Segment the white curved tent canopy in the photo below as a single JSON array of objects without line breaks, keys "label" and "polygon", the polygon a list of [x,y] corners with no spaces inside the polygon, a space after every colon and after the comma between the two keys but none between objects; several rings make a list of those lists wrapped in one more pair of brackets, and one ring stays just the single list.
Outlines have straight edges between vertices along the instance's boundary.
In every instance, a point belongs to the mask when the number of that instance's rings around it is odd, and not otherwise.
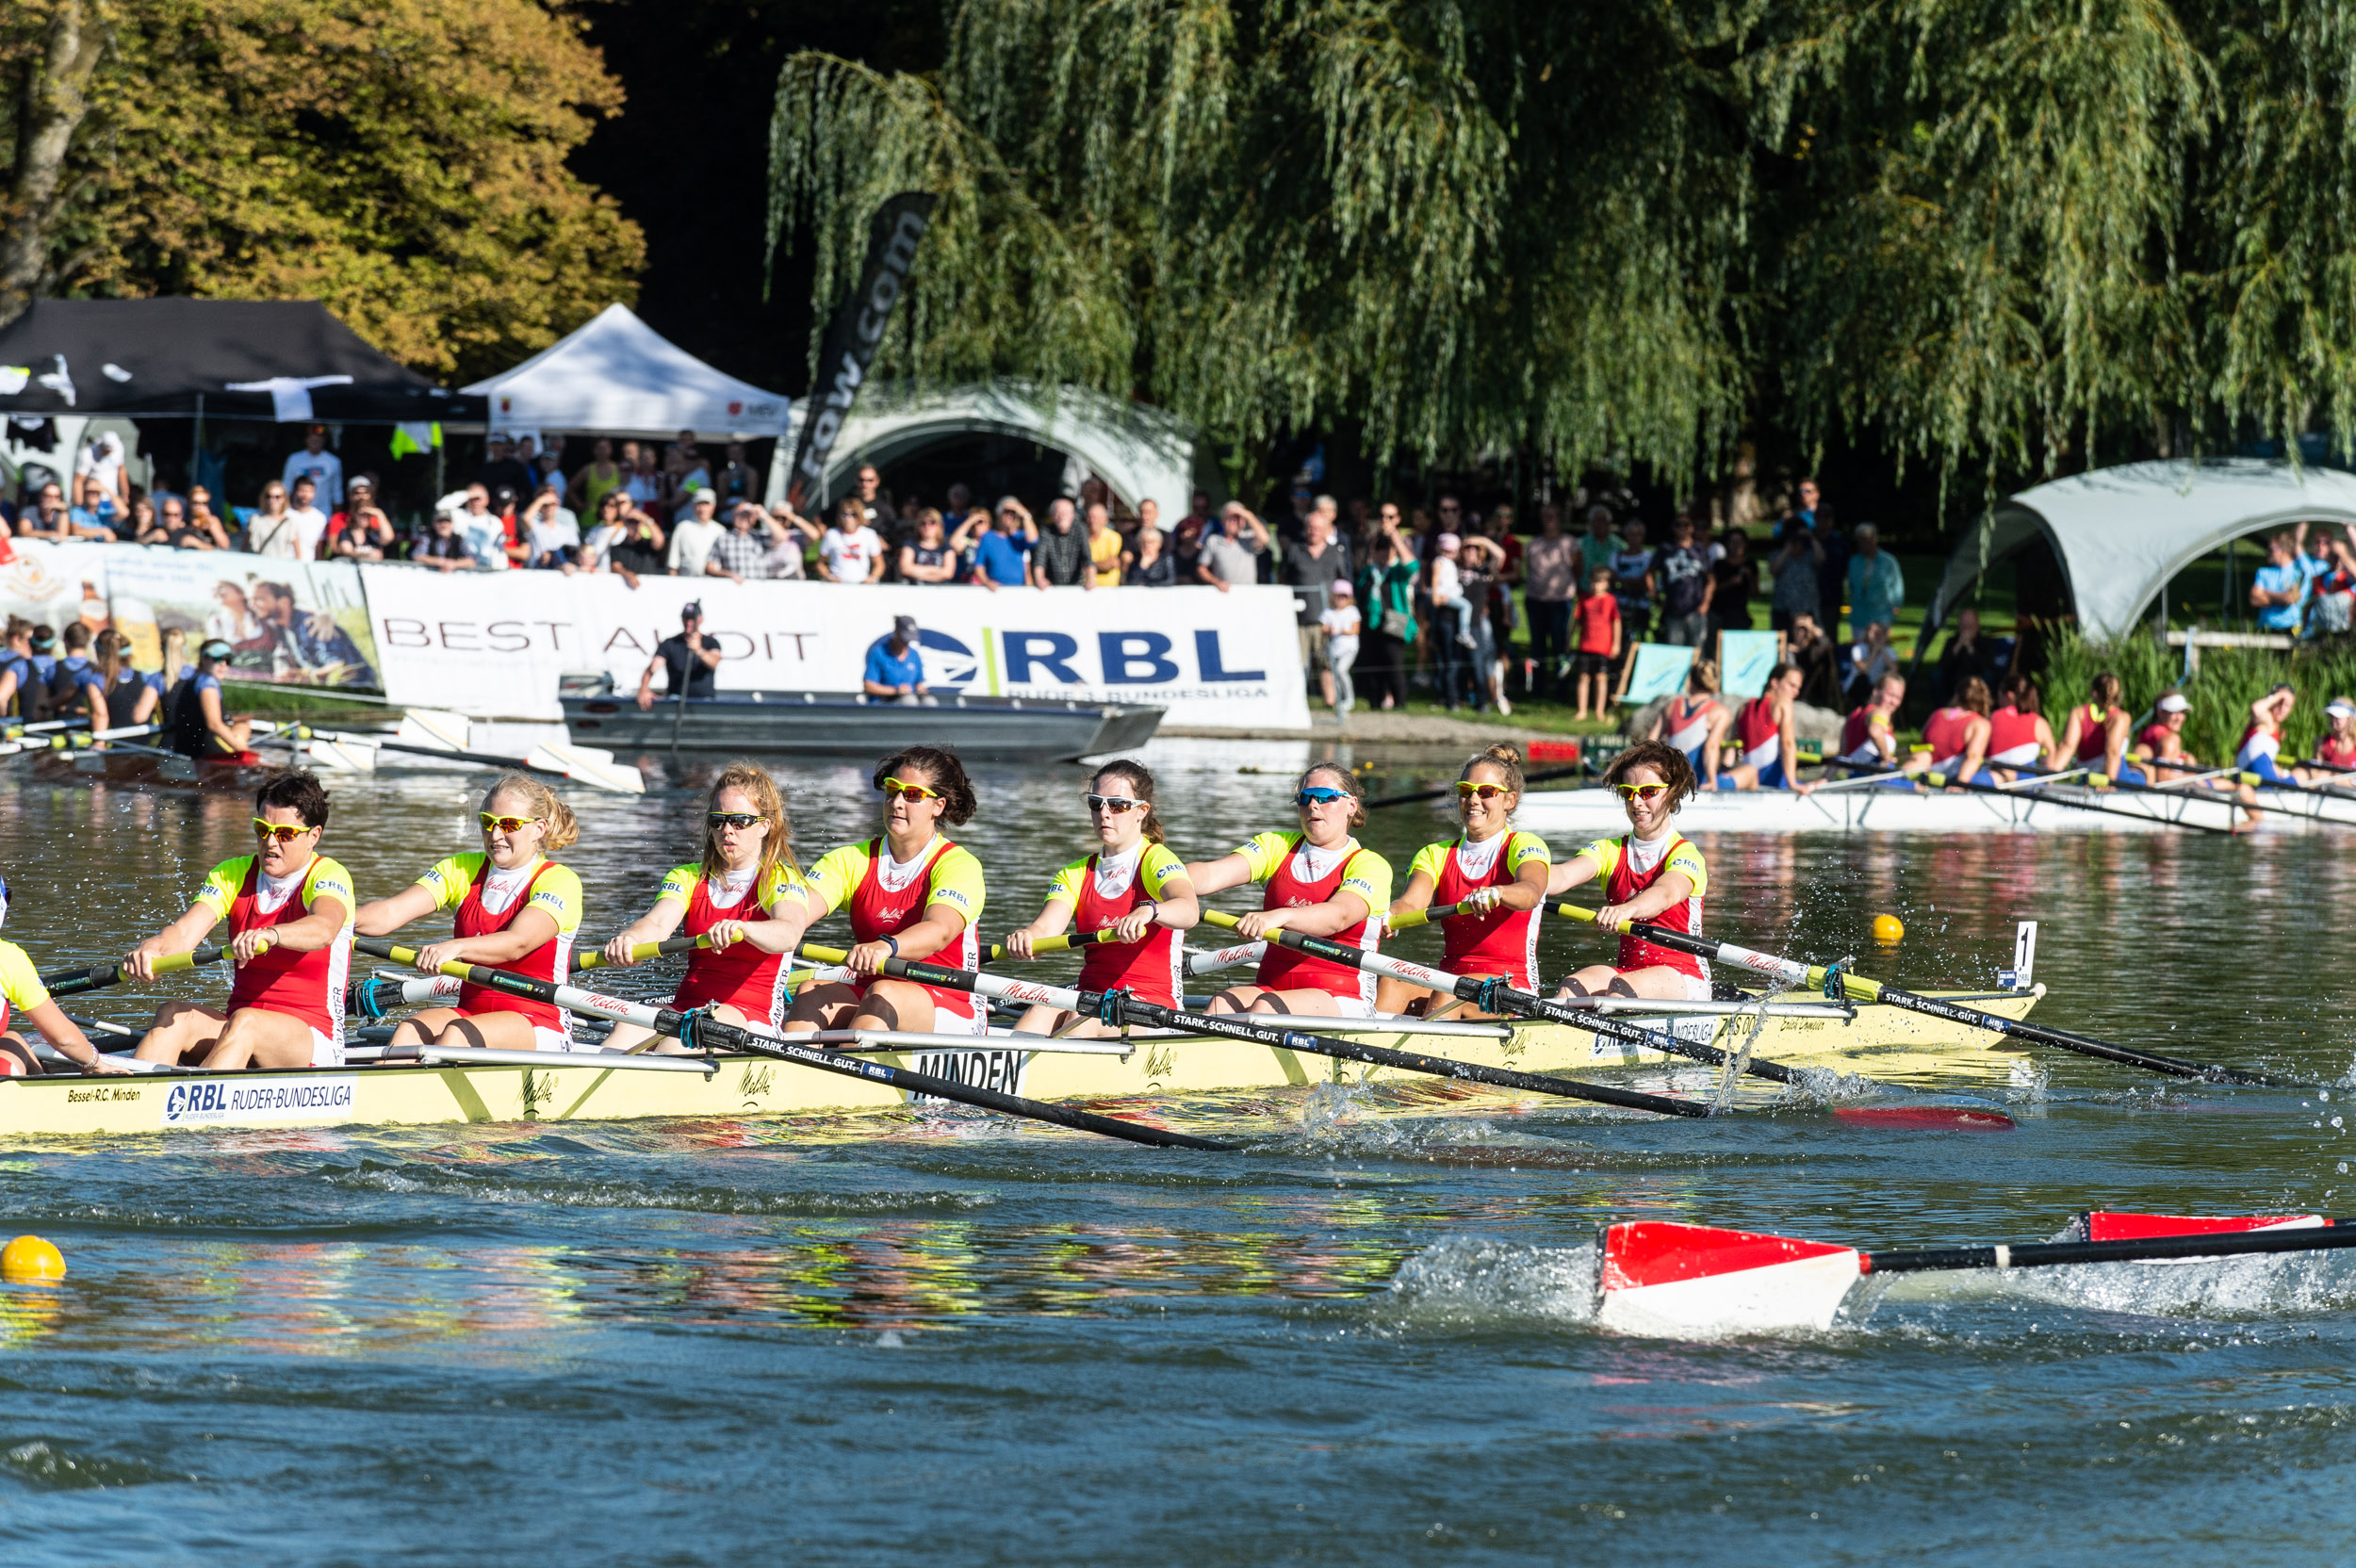
[{"label": "white curved tent canopy", "polygon": [[617,302],[561,340],[525,362],[464,389],[486,396],[491,430],[584,431],[621,436],[668,439],[683,428],[710,440],[777,435],[786,424],[788,399],[728,376],[672,343]]},{"label": "white curved tent canopy", "polygon": [[[1174,417],[1147,404],[1122,403],[1076,386],[1044,387],[1020,382],[994,382],[918,394],[882,384],[867,388],[842,427],[825,467],[824,493],[828,498],[844,493],[848,478],[861,463],[880,464],[942,440],[976,433],[1017,436],[1066,453],[1104,480],[1116,496],[1132,506],[1153,498],[1170,523],[1186,514],[1192,488],[1193,442]],[[798,402],[770,477],[770,504],[784,499],[791,458],[812,400]]]},{"label": "white curved tent canopy", "polygon": [[1938,626],[1981,574],[2041,536],[2050,542],[2067,577],[2080,629],[2091,640],[2113,641],[2134,629],[2170,579],[2202,555],[2234,538],[2309,521],[2356,523],[2356,474],[2278,462],[2239,460],[2148,462],[2100,469],[2033,487],[2008,498],[1966,536],[1950,560],[1932,608],[1932,625]]}]

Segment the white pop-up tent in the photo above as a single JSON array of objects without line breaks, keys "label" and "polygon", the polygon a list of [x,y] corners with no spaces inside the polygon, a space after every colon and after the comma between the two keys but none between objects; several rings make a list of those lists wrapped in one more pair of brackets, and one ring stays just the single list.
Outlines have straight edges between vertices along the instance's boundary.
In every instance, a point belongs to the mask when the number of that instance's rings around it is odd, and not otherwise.
[{"label": "white pop-up tent", "polygon": [[615,302],[564,339],[520,365],[464,389],[486,397],[488,423],[493,430],[590,432],[619,436],[667,437],[685,428],[707,439],[782,435],[790,400],[723,373],[661,336],[625,306]]},{"label": "white pop-up tent", "polygon": [[2099,469],[2033,487],[2007,498],[1966,536],[1951,559],[1933,604],[1931,625],[1938,626],[1981,574],[2042,536],[2051,543],[2068,581],[2079,626],[2088,638],[2109,642],[2132,630],[2177,572],[2229,540],[2308,521],[2356,524],[2356,474],[2260,459],[2148,462]]}]

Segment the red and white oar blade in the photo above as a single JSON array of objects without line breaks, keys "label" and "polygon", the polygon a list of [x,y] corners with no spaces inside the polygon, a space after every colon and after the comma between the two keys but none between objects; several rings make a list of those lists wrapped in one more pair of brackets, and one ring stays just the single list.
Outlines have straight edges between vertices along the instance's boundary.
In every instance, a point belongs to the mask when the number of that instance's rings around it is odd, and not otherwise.
[{"label": "red and white oar blade", "polygon": [[2087,1241],[2122,1241],[2171,1235],[2236,1233],[2265,1231],[2321,1228],[2330,1223],[2321,1216],[2314,1214],[2239,1217],[2188,1217],[2091,1210],[2081,1217]]},{"label": "red and white oar blade", "polygon": [[1791,1238],[1671,1222],[1643,1221],[1614,1225],[1605,1233],[1598,1324],[1617,1331],[1659,1337],[1700,1338],[1826,1329],[1862,1269],[1857,1250]]}]

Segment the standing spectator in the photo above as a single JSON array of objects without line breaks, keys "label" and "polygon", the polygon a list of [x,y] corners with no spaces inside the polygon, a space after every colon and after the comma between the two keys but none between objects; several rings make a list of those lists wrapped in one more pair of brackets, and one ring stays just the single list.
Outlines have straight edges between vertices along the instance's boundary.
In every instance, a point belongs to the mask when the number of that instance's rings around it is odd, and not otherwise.
[{"label": "standing spectator", "polygon": [[[1216,519],[1210,514],[1190,512],[1188,515],[1181,519],[1165,543],[1178,581],[1190,586],[1198,582],[1201,555],[1205,539],[1219,529]],[[1207,498],[1198,493],[1196,500],[1207,507]]]},{"label": "standing spectator", "polygon": [[492,508],[490,494],[481,482],[469,484],[465,494],[464,510],[456,518],[457,531],[476,569],[494,571],[509,569],[512,563],[506,548],[512,534],[502,516]]},{"label": "standing spectator", "polygon": [[388,516],[375,504],[375,482],[372,476],[364,474],[352,477],[346,485],[347,504],[331,518],[328,531],[329,553],[335,558],[372,562],[386,560],[395,549],[396,534]]},{"label": "standing spectator", "polygon": [[1586,532],[1579,541],[1580,558],[1577,577],[1582,582],[1597,569],[1614,570],[1614,559],[1619,549],[1619,541],[1612,529],[1612,514],[1609,506],[1598,503],[1589,507],[1586,515]]},{"label": "standing spectator", "polygon": [[1715,631],[1752,629],[1751,601],[1759,591],[1757,563],[1749,556],[1749,539],[1744,530],[1729,528],[1723,543],[1724,554],[1715,560],[1711,568],[1714,589],[1711,600],[1711,629]]},{"label": "standing spectator", "polygon": [[1654,551],[1647,547],[1644,527],[1639,519],[1630,516],[1621,527],[1621,547],[1612,558],[1615,595],[1623,627],[1623,647],[1628,647],[1649,637],[1653,601],[1657,589]]},{"label": "standing spectator", "polygon": [[338,454],[327,449],[328,432],[322,424],[312,424],[306,429],[303,448],[286,457],[281,479],[291,494],[299,479],[307,478],[312,482],[315,496],[330,506],[339,505],[345,498],[346,489],[343,464]]},{"label": "standing spectator", "polygon": [[270,482],[260,492],[258,510],[246,523],[247,552],[272,559],[290,560],[309,559],[304,552],[303,523],[288,508],[288,487],[278,482]]},{"label": "standing spectator", "polygon": [[1164,535],[1157,530],[1141,528],[1136,537],[1133,550],[1124,556],[1123,581],[1125,585],[1146,587],[1167,587],[1175,585],[1179,580],[1174,558],[1166,551]]},{"label": "standing spectator", "polygon": [[516,491],[501,486],[493,490],[490,498],[490,510],[499,522],[501,532],[500,547],[511,566],[523,566],[529,559],[530,553],[520,515],[520,497]]},{"label": "standing spectator", "polygon": [[189,529],[205,535],[210,542],[209,547],[228,550],[234,547],[228,530],[212,509],[210,492],[204,485],[191,485],[188,492],[188,512]]},{"label": "standing spectator", "polygon": [[1670,544],[1658,552],[1654,565],[1662,609],[1661,638],[1666,644],[1699,648],[1703,643],[1715,587],[1707,552],[1695,544],[1693,524],[1690,515],[1680,514],[1672,524]]},{"label": "standing spectator", "polygon": [[878,531],[866,521],[869,506],[855,494],[838,503],[818,546],[822,579],[834,583],[871,584],[880,580],[886,562],[886,549]]},{"label": "standing spectator", "polygon": [[1839,700],[1838,670],[1840,654],[1832,640],[1822,631],[1812,613],[1803,612],[1796,617],[1787,636],[1785,658],[1802,677],[1796,700],[1820,707],[1834,708]]},{"label": "standing spectator", "polygon": [[[1809,512],[1801,514],[1814,518],[1810,531],[1817,547],[1815,558],[1819,589],[1818,624],[1829,639],[1838,640],[1842,606],[1849,579],[1848,566],[1851,551],[1849,541],[1841,534],[1831,504],[1819,500]],[[1813,486],[1804,486],[1804,490],[1812,491]]]},{"label": "standing spectator", "polygon": [[1361,624],[1351,582],[1347,578],[1332,583],[1328,592],[1328,605],[1318,618],[1324,637],[1322,690],[1327,705],[1345,722],[1355,702],[1351,673],[1359,650]]},{"label": "standing spectator", "polygon": [[1577,644],[1574,664],[1577,696],[1574,721],[1591,717],[1590,699],[1593,695],[1592,717],[1605,718],[1612,695],[1613,672],[1623,653],[1625,630],[1613,587],[1615,579],[1612,567],[1604,564],[1589,572],[1587,592],[1576,604]]},{"label": "standing spectator", "polygon": [[503,487],[521,494],[532,485],[532,479],[525,464],[513,455],[513,446],[505,434],[494,433],[487,439],[487,459],[475,478],[484,486],[486,497]]},{"label": "standing spectator", "polygon": [[1078,585],[1092,591],[1096,583],[1087,538],[1077,528],[1074,503],[1067,498],[1058,498],[1051,503],[1048,521],[1033,551],[1031,566],[1032,586],[1041,590],[1055,586]]},{"label": "standing spectator", "polygon": [[761,509],[749,501],[740,501],[730,508],[728,531],[713,543],[705,569],[707,575],[725,578],[740,585],[748,580],[761,580],[769,576],[767,558],[773,541],[760,525],[764,521]]},{"label": "standing spectator", "polygon": [[1904,576],[1896,558],[1879,549],[1877,531],[1872,523],[1863,523],[1855,531],[1857,553],[1847,564],[1847,587],[1853,634],[1862,637],[1866,629],[1879,624],[1887,640],[1905,597]]},{"label": "standing spectator", "polygon": [[2267,541],[2267,563],[2253,573],[2248,602],[2257,612],[2258,627],[2266,632],[2297,632],[2315,574],[2303,547],[2308,525],[2300,523],[2295,531],[2279,531]]},{"label": "standing spectator", "polygon": [[1820,609],[1819,568],[1822,556],[1822,544],[1810,529],[1795,524],[1782,531],[1778,550],[1771,564],[1774,581],[1770,608],[1770,629],[1776,631],[1789,631],[1800,615],[1814,616]]},{"label": "standing spectator", "polygon": [[759,486],[759,476],[745,460],[745,449],[743,443],[730,441],[725,447],[725,460],[714,482],[725,501],[752,500]]},{"label": "standing spectator", "polygon": [[70,512],[64,501],[62,488],[54,481],[41,485],[31,505],[18,522],[16,536],[26,539],[41,539],[62,543],[74,537]]},{"label": "standing spectator", "polygon": [[1030,579],[1031,546],[1026,530],[1030,514],[1012,495],[1002,497],[995,516],[996,528],[977,540],[971,581],[994,592],[1003,587],[1026,585]]},{"label": "standing spectator", "polygon": [[1407,650],[1419,633],[1414,612],[1415,582],[1420,569],[1414,544],[1402,533],[1399,508],[1386,501],[1377,511],[1374,540],[1355,595],[1362,603],[1361,648],[1354,669],[1355,684],[1363,683],[1370,705],[1384,711],[1404,705],[1408,695],[1404,674]]},{"label": "standing spectator", "polygon": [[1463,541],[1459,534],[1444,530],[1435,540],[1435,553],[1429,564],[1429,593],[1433,614],[1434,640],[1432,648],[1440,694],[1445,707],[1451,712],[1459,707],[1466,673],[1467,657],[1477,645],[1470,624],[1471,607],[1464,593],[1462,564]]},{"label": "standing spectator", "polygon": [[664,497],[663,477],[658,469],[655,452],[651,445],[626,441],[620,450],[625,467],[622,483],[634,506],[651,513],[662,506]]},{"label": "standing spectator", "polygon": [[2001,685],[2010,664],[2012,650],[2010,640],[1984,636],[1977,609],[1968,606],[1960,609],[1947,644],[1940,656],[1935,678],[1937,699],[1943,704],[1951,702],[1968,679],[1977,678],[1992,690]]},{"label": "standing spectator", "polygon": [[69,526],[73,537],[95,542],[113,542],[117,538],[115,524],[124,516],[116,507],[114,499],[95,476],[79,479],[80,503],[69,513]]},{"label": "standing spectator", "polygon": [[1443,494],[1437,504],[1437,518],[1435,528],[1425,534],[1427,562],[1436,555],[1437,537],[1442,534],[1454,534],[1459,538],[1460,547],[1464,530],[1462,505],[1457,497]]},{"label": "standing spectator", "polygon": [[634,585],[635,578],[663,574],[667,557],[667,534],[657,519],[624,495],[620,500],[621,535],[602,552],[614,570]]},{"label": "standing spectator", "polygon": [[665,563],[669,570],[679,576],[703,577],[712,547],[726,530],[715,518],[717,493],[707,486],[693,492],[687,514],[674,521]]},{"label": "standing spectator", "polygon": [[158,506],[158,528],[163,537],[157,542],[174,548],[207,550],[226,548],[226,538],[220,533],[218,520],[209,518],[210,528],[202,527],[191,520],[186,504],[178,497],[166,497]]},{"label": "standing spectator", "polygon": [[918,584],[941,584],[952,581],[957,574],[957,547],[944,537],[944,519],[939,511],[927,508],[917,514],[915,536],[898,548],[897,574],[901,581]]},{"label": "standing spectator", "polygon": [[627,498],[615,488],[609,488],[600,498],[593,524],[582,539],[577,563],[581,571],[595,573],[613,570],[611,552],[626,536]]},{"label": "standing spectator", "polygon": [[714,486],[711,463],[702,451],[693,430],[681,429],[671,449],[678,457],[677,474],[679,478],[673,494],[693,494],[694,490]]},{"label": "standing spectator", "polygon": [[1124,538],[1124,547],[1133,553],[1137,538],[1145,531],[1160,531],[1158,500],[1148,496],[1138,502],[1136,520],[1129,524],[1116,524],[1121,528]]},{"label": "standing spectator", "polygon": [[1188,514],[1179,521],[1178,528],[1183,530],[1187,523],[1194,524],[1194,538],[1200,539],[1215,529],[1216,522],[1210,498],[1207,493],[1198,491],[1191,494]]},{"label": "standing spectator", "polygon": [[1514,530],[1515,514],[1511,504],[1501,504],[1494,509],[1483,526],[1482,536],[1497,547],[1497,555],[1487,591],[1487,617],[1494,641],[1498,677],[1497,694],[1500,713],[1511,710],[1503,705],[1502,672],[1513,656],[1513,635],[1518,625],[1513,590],[1523,580],[1524,547]]},{"label": "standing spectator", "polygon": [[1532,658],[1537,668],[1528,685],[1558,694],[1568,674],[1568,631],[1572,602],[1581,577],[1579,542],[1562,532],[1561,508],[1550,503],[1541,506],[1540,531],[1524,548],[1525,596],[1530,626]]},{"label": "standing spectator", "polygon": [[1795,486],[1796,503],[1793,515],[1799,528],[1811,531],[1816,530],[1821,503],[1821,491],[1812,478],[1802,478]]},{"label": "standing spectator", "polygon": [[852,498],[859,504],[862,525],[875,534],[879,541],[896,535],[899,526],[899,516],[892,502],[881,490],[879,471],[871,464],[862,464],[856,473]]},{"label": "standing spectator", "polygon": [[622,485],[626,477],[624,469],[614,463],[614,448],[610,439],[599,437],[592,445],[592,459],[572,477],[567,496],[578,515],[603,517],[602,502],[605,496]]},{"label": "standing spectator", "polygon": [[[104,431],[92,437],[76,454],[74,474],[76,481],[95,481],[117,515],[128,515],[130,498],[126,468],[124,445],[120,434],[112,431]],[[77,488],[87,496],[87,484],[77,484]]]},{"label": "standing spectator", "polygon": [[305,475],[293,481],[290,489],[289,514],[295,517],[300,531],[299,560],[314,560],[319,557],[330,519],[319,504],[317,483]]},{"label": "standing spectator", "polygon": [[1122,574],[1121,566],[1126,542],[1111,525],[1110,509],[1104,501],[1091,501],[1086,511],[1088,551],[1093,573],[1093,587],[1116,587],[1121,585]]},{"label": "standing spectator", "polygon": [[1265,524],[1240,502],[1231,500],[1221,512],[1219,531],[1204,536],[1197,568],[1198,580],[1225,593],[1239,583],[1249,585],[1258,582],[1258,562],[1269,550],[1270,539]]},{"label": "standing spectator", "polygon": [[451,513],[438,510],[432,516],[427,536],[417,541],[412,551],[411,559],[447,574],[460,567],[472,565],[472,556]]},{"label": "standing spectator", "polygon": [[581,542],[577,514],[563,505],[561,481],[552,478],[543,484],[520,523],[527,550],[524,565],[536,569],[558,569],[568,576],[578,569]]},{"label": "standing spectator", "polygon": [[1467,611],[1465,621],[1473,645],[1466,652],[1467,692],[1476,712],[1491,707],[1500,715],[1511,713],[1511,704],[1503,689],[1503,652],[1509,629],[1501,622],[1497,610],[1497,590],[1508,566],[1505,550],[1496,540],[1480,533],[1461,540],[1459,561],[1461,589]]},{"label": "standing spectator", "polygon": [[806,555],[822,531],[789,508],[781,506],[764,516],[770,545],[764,558],[764,569],[769,579],[782,580],[807,580]]},{"label": "standing spectator", "polygon": [[1284,546],[1280,580],[1298,590],[1297,629],[1304,671],[1315,677],[1321,668],[1326,635],[1320,621],[1332,584],[1350,581],[1353,569],[1347,545],[1336,534],[1338,509],[1331,505],[1331,497],[1319,497],[1305,520],[1303,539]]},{"label": "standing spectator", "polygon": [[1884,679],[1901,674],[1896,655],[1890,643],[1890,623],[1869,619],[1863,623],[1863,638],[1852,645],[1843,675],[1843,693],[1845,701],[1855,704],[1872,701]]}]

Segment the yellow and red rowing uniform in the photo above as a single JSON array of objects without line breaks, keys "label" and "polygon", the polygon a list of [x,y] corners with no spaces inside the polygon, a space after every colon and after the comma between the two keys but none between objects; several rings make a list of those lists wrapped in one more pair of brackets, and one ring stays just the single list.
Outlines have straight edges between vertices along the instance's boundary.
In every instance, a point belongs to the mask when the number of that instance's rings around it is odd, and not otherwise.
[{"label": "yellow and red rowing uniform", "polygon": [[[522,956],[489,967],[536,979],[562,982],[569,978],[571,947],[583,915],[583,891],[579,876],[569,868],[543,859],[507,873],[497,870],[486,854],[473,851],[442,859],[417,882],[435,893],[435,909],[454,909],[453,936],[461,939],[506,931],[529,907],[546,910],[557,923],[557,935]],[[540,1034],[542,1047],[560,1047],[571,1043],[570,1015],[556,1005],[464,983],[457,997],[457,1012],[466,1015],[510,1011],[524,1016]]]},{"label": "yellow and red rowing uniform", "polygon": [[[1704,858],[1691,842],[1673,830],[1662,839],[1646,842],[1628,836],[1593,841],[1579,853],[1595,860],[1604,888],[1603,902],[1610,906],[1623,906],[1673,871],[1684,874],[1692,885],[1692,895],[1649,919],[1649,923],[1684,934],[1699,936],[1708,880]],[[1707,980],[1707,972],[1698,956],[1649,943],[1631,934],[1622,934],[1613,968],[1621,972],[1664,966],[1698,980]]]},{"label": "yellow and red rowing uniform", "polygon": [[2039,716],[2021,712],[2009,703],[1995,710],[1989,718],[1990,729],[1986,760],[1989,765],[2016,768],[2036,766],[2041,755],[2042,743],[2038,737]]},{"label": "yellow and red rowing uniform", "polygon": [[229,923],[231,938],[303,920],[322,896],[335,898],[345,908],[344,924],[328,947],[302,954],[273,946],[236,970],[227,1010],[259,1007],[303,1021],[314,1033],[314,1066],[341,1065],[344,1046],[344,995],[349,971],[356,901],[350,874],[338,862],[316,853],[302,870],[281,880],[263,875],[258,857],[238,857],[214,867],[194,900]]},{"label": "yellow and red rowing uniform", "polygon": [[[707,1005],[728,1005],[749,1021],[781,1028],[787,1006],[785,954],[765,953],[749,942],[738,942],[724,952],[700,947],[693,952],[672,1005],[680,1009]],[[797,896],[805,884],[794,870],[780,860],[764,874],[754,871],[712,881],[698,863],[674,867],[665,876],[656,900],[682,903],[686,909],[682,929],[687,936],[701,938],[725,920],[755,922],[774,917],[782,899]]]},{"label": "yellow and red rowing uniform", "polygon": [[[0,1034],[18,1026],[16,1015],[46,1003],[51,998],[27,955],[16,944],[0,940]],[[12,1050],[0,1050],[0,1076],[23,1075],[39,1070],[29,1053],[21,1055]]]},{"label": "yellow and red rowing uniform", "polygon": [[[1478,843],[1464,839],[1424,846],[1411,862],[1410,880],[1419,872],[1432,879],[1432,906],[1460,903],[1481,888],[1513,886],[1529,864],[1551,865],[1550,848],[1535,834],[1510,829]],[[1534,989],[1536,982],[1536,949],[1540,928],[1538,911],[1495,908],[1481,914],[1461,916],[1441,923],[1444,945],[1443,969],[1478,977],[1503,976],[1516,988]]]},{"label": "yellow and red rowing uniform", "polygon": [[2071,718],[2081,727],[2076,751],[2071,760],[2077,764],[2102,760],[2108,751],[2108,720],[2113,710],[2086,703],[2073,710]]},{"label": "yellow and red rowing uniform", "polygon": [[1968,708],[1951,706],[1935,710],[1925,722],[1923,732],[1924,743],[1930,748],[1934,767],[1942,769],[1960,761],[1969,749],[1969,733],[1972,723],[1980,716]]},{"label": "yellow and red rowing uniform", "polygon": [[2356,735],[2345,741],[2328,734],[2316,744],[2315,757],[2324,763],[2339,768],[2356,768]]},{"label": "yellow and red rowing uniform", "polygon": [[[1389,908],[1393,873],[1386,859],[1350,839],[1333,851],[1317,851],[1300,831],[1261,833],[1234,852],[1246,858],[1252,881],[1265,885],[1264,909],[1311,906],[1329,902],[1345,890],[1362,898],[1369,917],[1323,939],[1370,952],[1378,945],[1372,915]],[[1253,982],[1262,988],[1319,990],[1372,1007],[1377,978],[1367,972],[1301,953],[1270,940]]]},{"label": "yellow and red rowing uniform", "polygon": [[[908,863],[893,859],[883,837],[832,850],[811,869],[805,890],[820,918],[840,908],[847,912],[855,944],[894,937],[923,921],[933,905],[946,905],[965,923],[957,939],[924,961],[946,967],[973,970],[980,964],[977,926],[987,894],[983,868],[971,852],[939,836]],[[924,986],[936,1010],[936,1029],[981,1034],[987,1022],[987,1004],[968,992]],[[863,995],[873,981],[856,988]]]},{"label": "yellow and red rowing uniform", "polygon": [[[1127,855],[1107,858],[1099,852],[1069,862],[1055,874],[1045,902],[1070,905],[1075,932],[1091,933],[1114,925],[1142,904],[1163,900],[1170,884],[1184,876],[1184,862],[1164,844],[1142,841]],[[1142,1001],[1164,1006],[1179,1006],[1183,956],[1178,932],[1157,924],[1137,941],[1088,946],[1075,988],[1098,992],[1125,988]]]}]

